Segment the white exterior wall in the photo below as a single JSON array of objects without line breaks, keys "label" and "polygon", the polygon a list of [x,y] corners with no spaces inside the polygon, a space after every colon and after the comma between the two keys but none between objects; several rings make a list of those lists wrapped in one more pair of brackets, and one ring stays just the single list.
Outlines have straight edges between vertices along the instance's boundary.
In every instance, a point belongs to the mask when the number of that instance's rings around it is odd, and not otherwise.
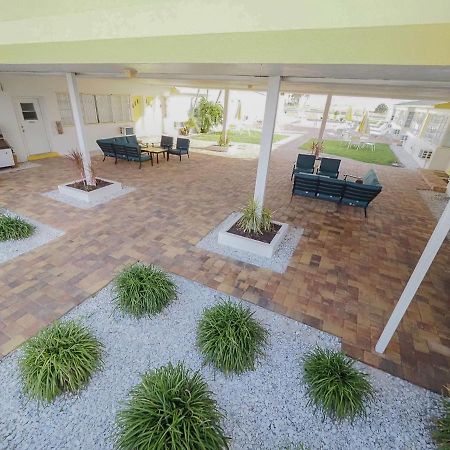
[{"label": "white exterior wall", "polygon": [[[64,76],[39,76],[8,74],[0,74],[0,129],[4,136],[13,148],[20,162],[26,160],[28,155],[17,118],[16,97],[38,97],[40,103],[51,151],[65,154],[77,146],[76,136],[74,126],[64,126],[64,133],[60,135],[57,131],[55,122],[61,120],[60,112],[58,107],[56,93],[67,93],[67,84]],[[105,138],[119,135],[121,126],[134,126],[137,136],[161,135],[161,105],[158,97],[168,92],[167,88],[148,85],[143,81],[123,79],[86,78],[78,77],[79,93],[92,94],[114,94],[151,96],[156,97],[151,107],[145,108],[144,115],[137,122],[119,123],[85,124],[87,144],[90,151],[99,150],[95,141],[100,138]]]}]

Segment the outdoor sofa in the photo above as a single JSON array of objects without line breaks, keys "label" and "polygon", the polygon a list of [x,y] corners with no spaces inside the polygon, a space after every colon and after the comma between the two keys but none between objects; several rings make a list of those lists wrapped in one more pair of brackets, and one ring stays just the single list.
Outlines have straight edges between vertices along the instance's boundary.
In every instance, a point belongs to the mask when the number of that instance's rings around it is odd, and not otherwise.
[{"label": "outdoor sofa", "polygon": [[129,135],[125,136],[122,136],[104,139],[100,139],[96,141],[104,155],[103,162],[108,157],[115,158],[115,162],[117,165],[117,160],[121,159],[129,161],[135,161],[139,162],[139,169],[142,165],[142,162],[150,160],[153,166],[153,162],[152,155],[145,150],[142,150],[135,135]]},{"label": "outdoor sofa", "polygon": [[[295,195],[321,199],[331,201],[340,204],[364,208],[365,216],[367,218],[367,208],[372,200],[380,193],[382,189],[377,176],[372,168],[361,178],[356,177],[349,175],[345,175],[345,179],[341,180],[315,174],[297,173],[294,176],[291,199]],[[352,177],[355,181],[347,179]]]}]

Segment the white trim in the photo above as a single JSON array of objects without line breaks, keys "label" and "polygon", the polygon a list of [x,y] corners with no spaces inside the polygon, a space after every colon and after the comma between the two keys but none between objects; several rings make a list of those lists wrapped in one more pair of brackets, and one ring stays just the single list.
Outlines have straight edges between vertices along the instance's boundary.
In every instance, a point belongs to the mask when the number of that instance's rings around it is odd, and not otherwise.
[{"label": "white trim", "polygon": [[81,102],[77,84],[76,74],[67,72],[66,77],[68,88],[74,123],[80,152],[82,154],[84,170],[87,184],[92,185],[93,183],[91,176],[90,168],[91,160],[89,151],[87,147]]},{"label": "white trim", "polygon": [[326,100],[322,119],[321,126],[319,131],[318,140],[319,142],[323,141],[323,137],[327,122],[330,108],[332,99],[332,95],[328,93]]},{"label": "white trim", "polygon": [[434,230],[414,270],[383,331],[374,349],[379,353],[383,354],[411,302],[415,295],[427,272],[446,237],[450,230],[450,201],[449,201]]},{"label": "white trim", "polygon": [[264,203],[265,192],[270,158],[274,132],[277,112],[280,89],[280,84],[281,80],[280,76],[271,76],[269,78],[266,99],[263,125],[261,138],[255,187],[254,200],[258,203],[258,207],[262,210]]}]

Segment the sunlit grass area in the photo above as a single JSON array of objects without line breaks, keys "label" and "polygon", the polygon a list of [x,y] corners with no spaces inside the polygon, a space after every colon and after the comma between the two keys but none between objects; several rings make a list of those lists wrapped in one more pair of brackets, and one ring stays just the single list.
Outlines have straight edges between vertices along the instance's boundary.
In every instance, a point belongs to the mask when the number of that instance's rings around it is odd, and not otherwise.
[{"label": "sunlit grass area", "polygon": [[[375,151],[373,151],[368,147],[358,149],[354,148],[347,148],[347,141],[329,140],[325,140],[323,152],[327,154],[351,159],[363,162],[384,165],[390,165],[398,160],[395,155],[388,145],[383,143],[375,143]],[[300,146],[300,149],[311,150],[313,140],[310,140]]]}]

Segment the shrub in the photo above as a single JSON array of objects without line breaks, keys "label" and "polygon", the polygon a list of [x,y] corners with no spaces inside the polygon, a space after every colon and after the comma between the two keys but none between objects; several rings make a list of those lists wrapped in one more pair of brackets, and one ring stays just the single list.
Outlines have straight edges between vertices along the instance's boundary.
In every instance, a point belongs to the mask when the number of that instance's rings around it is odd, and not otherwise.
[{"label": "shrub", "polygon": [[347,418],[352,420],[360,416],[366,416],[365,403],[373,400],[373,389],[365,373],[356,370],[353,366],[354,362],[342,353],[326,349],[317,348],[307,354],[304,360],[304,374],[307,385],[311,403],[333,418],[340,420]]},{"label": "shrub", "polygon": [[258,210],[258,203],[255,199],[251,199],[245,208],[242,209],[242,216],[239,220],[237,224],[240,229],[245,232],[251,234],[261,234],[266,231],[270,231],[272,227],[271,217],[271,213],[269,209],[263,207],[261,215],[259,215]]},{"label": "shrub", "polygon": [[153,315],[162,311],[177,296],[176,285],[164,271],[152,265],[146,265],[138,263],[127,267],[119,274],[115,281],[118,295],[118,304],[120,309],[136,317],[141,317],[148,314]]},{"label": "shrub", "polygon": [[20,361],[20,365],[25,391],[30,397],[50,402],[60,393],[68,391],[76,391],[83,387],[89,380],[93,372],[101,366],[101,355],[102,345],[84,326],[72,321],[67,322],[57,322],[42,331],[35,337],[30,339],[24,346],[24,354]]},{"label": "shrub", "polygon": [[198,326],[197,335],[197,342],[206,362],[211,364],[225,373],[241,373],[255,368],[256,359],[264,354],[263,350],[267,342],[268,333],[260,323],[253,318],[253,314],[248,307],[229,301],[225,301],[213,307],[205,310]]},{"label": "shrub", "polygon": [[4,214],[0,214],[0,241],[14,240],[18,240],[28,238],[33,234],[35,230],[35,226],[18,217],[14,217]]},{"label": "shrub", "polygon": [[198,372],[192,373],[181,364],[174,366],[170,364],[143,375],[141,384],[133,388],[130,393],[131,397],[126,404],[124,409],[118,413],[116,422],[118,430],[116,440],[119,448],[132,450],[139,449],[184,449],[188,450],[205,449],[211,450],[228,448],[227,441],[219,421],[223,418],[207,385]]},{"label": "shrub", "polygon": [[199,105],[194,108],[193,115],[197,125],[200,130],[200,133],[208,133],[212,127],[222,123],[223,117],[223,108],[221,104],[210,101],[208,101],[206,97],[202,97],[199,102]]},{"label": "shrub", "polygon": [[[438,450],[450,450],[450,399],[444,397],[443,401],[444,413],[442,417],[435,422],[435,427],[433,431],[433,437],[438,446]],[[450,390],[446,392],[450,395]]]}]

